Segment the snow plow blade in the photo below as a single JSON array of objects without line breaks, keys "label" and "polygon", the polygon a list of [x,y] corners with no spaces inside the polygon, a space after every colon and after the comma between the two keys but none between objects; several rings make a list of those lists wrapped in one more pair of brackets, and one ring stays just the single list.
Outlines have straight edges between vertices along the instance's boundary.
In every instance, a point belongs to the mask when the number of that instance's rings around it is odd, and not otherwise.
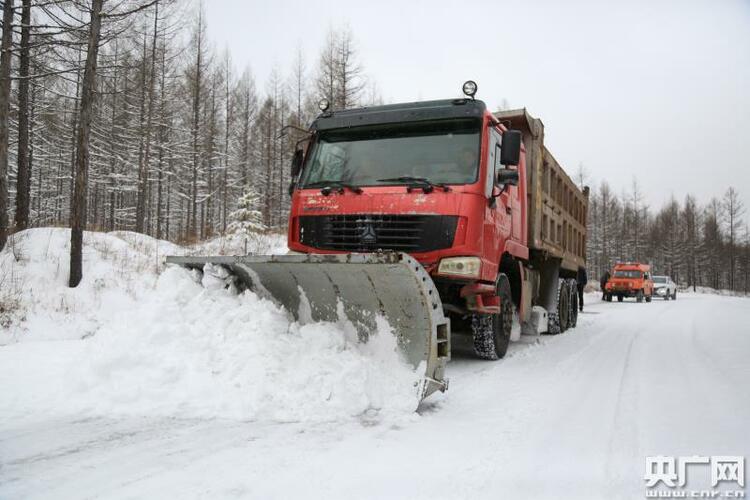
[{"label": "snow plow blade", "polygon": [[239,288],[246,288],[285,307],[296,319],[337,322],[340,318],[339,310],[356,326],[361,341],[366,342],[370,333],[376,329],[375,317],[379,314],[387,319],[397,338],[397,343],[405,358],[422,377],[416,388],[418,402],[437,390],[447,390],[447,381],[444,376],[445,366],[450,356],[450,322],[444,315],[439,294],[431,278],[419,262],[405,253],[391,253],[307,254],[257,256],[168,256],[165,262],[203,271],[205,265],[220,266],[228,271]]}]

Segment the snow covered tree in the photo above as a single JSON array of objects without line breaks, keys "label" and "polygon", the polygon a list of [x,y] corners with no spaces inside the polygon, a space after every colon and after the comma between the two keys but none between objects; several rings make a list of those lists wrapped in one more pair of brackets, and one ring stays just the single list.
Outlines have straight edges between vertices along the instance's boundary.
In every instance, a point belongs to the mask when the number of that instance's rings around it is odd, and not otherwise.
[{"label": "snow covered tree", "polygon": [[729,187],[725,195],[723,202],[723,207],[724,221],[727,227],[728,245],[727,251],[729,259],[729,266],[728,270],[729,278],[729,288],[735,291],[735,280],[737,245],[739,238],[739,231],[742,225],[742,217],[744,214],[744,206],[737,191],[733,187]]},{"label": "snow covered tree", "polygon": [[260,195],[251,188],[247,187],[238,201],[238,208],[229,214],[229,223],[227,227],[227,233],[240,234],[259,233],[265,231],[267,227],[263,222],[263,214],[259,208],[264,204]]},{"label": "snow covered tree", "polygon": [[71,212],[70,274],[69,281],[69,287],[76,287],[82,279],[82,259],[83,231],[86,226],[87,215],[86,206],[86,196],[88,177],[90,137],[94,94],[96,90],[96,72],[101,33],[102,8],[104,0],[92,0],[90,11],[89,31],[87,55],[84,73],[80,111],[80,125],[77,131],[75,172],[75,187]]},{"label": "snow covered tree", "polygon": [[6,244],[9,227],[8,214],[8,189],[9,117],[10,99],[11,53],[13,13],[13,0],[5,0],[3,7],[2,41],[0,45],[0,251]]},{"label": "snow covered tree", "polygon": [[327,98],[334,109],[348,109],[359,105],[367,84],[362,66],[357,59],[356,41],[350,28],[346,27],[338,30],[332,28],[328,31],[325,43],[319,58],[316,81],[316,89],[320,98]]},{"label": "snow covered tree", "polygon": [[260,195],[251,188],[246,188],[245,191],[237,202],[237,209],[229,214],[229,223],[227,226],[227,233],[231,234],[247,236],[260,233],[266,230],[266,226],[263,222],[263,214],[259,209],[263,204]]}]

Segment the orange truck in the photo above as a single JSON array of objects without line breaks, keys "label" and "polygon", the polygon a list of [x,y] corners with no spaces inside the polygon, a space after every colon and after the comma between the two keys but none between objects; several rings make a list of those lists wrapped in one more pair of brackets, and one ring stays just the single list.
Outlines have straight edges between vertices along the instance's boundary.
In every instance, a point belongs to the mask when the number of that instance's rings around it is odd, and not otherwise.
[{"label": "orange truck", "polygon": [[632,297],[636,298],[637,302],[641,302],[645,299],[646,302],[651,302],[654,290],[654,286],[649,265],[631,262],[617,263],[614,268],[610,278],[605,287],[605,299],[611,302],[614,295],[621,303],[625,297]]}]

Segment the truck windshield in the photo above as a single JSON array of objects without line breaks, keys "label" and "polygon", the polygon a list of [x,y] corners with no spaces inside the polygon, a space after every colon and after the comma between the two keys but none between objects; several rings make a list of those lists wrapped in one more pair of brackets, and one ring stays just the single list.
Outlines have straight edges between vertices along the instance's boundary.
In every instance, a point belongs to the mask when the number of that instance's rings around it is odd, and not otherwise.
[{"label": "truck windshield", "polygon": [[635,270],[615,270],[614,275],[615,278],[622,278],[639,279],[643,277],[641,271]]},{"label": "truck windshield", "polygon": [[356,186],[392,185],[406,182],[395,178],[402,177],[424,178],[433,183],[454,184],[468,184],[477,181],[481,121],[473,119],[369,126],[325,131],[319,135],[302,173],[301,186],[316,185],[327,182],[342,182]]}]

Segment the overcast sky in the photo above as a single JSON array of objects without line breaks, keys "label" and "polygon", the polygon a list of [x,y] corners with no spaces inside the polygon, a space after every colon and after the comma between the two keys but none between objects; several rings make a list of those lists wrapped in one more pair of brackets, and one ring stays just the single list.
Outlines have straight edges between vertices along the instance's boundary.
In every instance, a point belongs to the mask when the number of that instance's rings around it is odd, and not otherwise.
[{"label": "overcast sky", "polygon": [[478,96],[493,109],[506,98],[511,107],[525,107],[545,124],[546,144],[569,173],[574,173],[582,162],[595,184],[606,178],[618,192],[629,187],[635,175],[652,206],[659,206],[672,195],[681,200],[691,191],[704,203],[712,196],[721,196],[730,185],[740,190],[746,205],[750,205],[750,0],[576,2],[572,1],[363,1],[207,0],[205,4],[209,35],[218,50],[228,46],[237,67],[250,66],[260,90],[273,66],[288,74],[297,47],[302,46],[312,70],[329,26],[350,25],[357,43],[361,63],[388,103],[459,96],[462,81],[473,78],[479,85]]}]

